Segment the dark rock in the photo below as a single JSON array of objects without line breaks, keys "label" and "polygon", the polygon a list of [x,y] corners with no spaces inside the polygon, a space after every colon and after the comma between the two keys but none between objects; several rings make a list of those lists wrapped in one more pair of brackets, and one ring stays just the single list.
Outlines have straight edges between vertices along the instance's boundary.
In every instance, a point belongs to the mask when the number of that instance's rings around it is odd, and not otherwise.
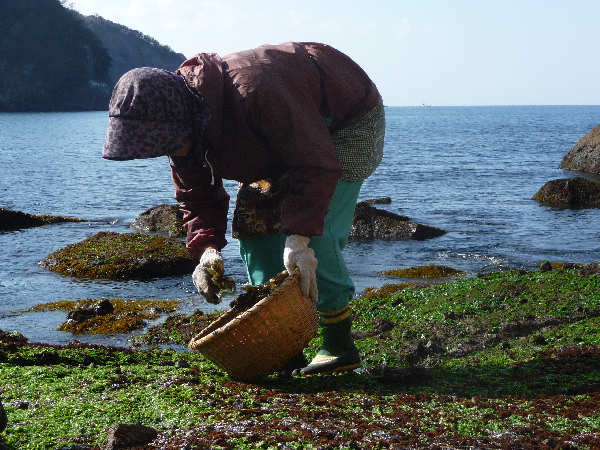
[{"label": "dark rock", "polygon": [[390,331],[394,329],[396,325],[397,324],[393,322],[385,319],[376,318],[372,323],[372,325],[374,329],[377,333],[385,333]]},{"label": "dark rock", "polygon": [[81,309],[76,309],[69,312],[67,316],[67,321],[70,323],[82,323],[92,318],[97,316],[96,312],[90,308],[83,308]]},{"label": "dark rock", "polygon": [[0,403],[0,432],[4,431],[6,428],[8,424],[8,420],[6,412],[1,402]]},{"label": "dark rock", "polygon": [[552,271],[552,266],[550,262],[549,261],[545,261],[541,263],[539,268],[541,272],[548,272]]},{"label": "dark rock", "polygon": [[576,143],[563,158],[559,168],[564,169],[595,173],[600,173],[600,125],[598,125]]},{"label": "dark rock", "polygon": [[435,340],[429,340],[426,345],[425,347],[427,351],[428,354],[435,354],[444,353],[445,349],[443,345],[439,342]]},{"label": "dark rock", "polygon": [[144,280],[161,277],[175,276],[192,273],[197,262],[187,251],[183,242],[172,238],[135,233],[101,232],[85,240],[58,250],[49,255],[39,263],[41,266],[64,275],[82,278],[98,278],[118,280],[129,280],[133,279]]},{"label": "dark rock", "polygon": [[69,312],[67,316],[67,323],[74,324],[81,324],[95,317],[100,316],[106,315],[113,314],[114,310],[112,303],[106,299],[102,299],[95,304],[90,307],[85,307],[77,308]]},{"label": "dark rock", "polygon": [[170,237],[186,237],[186,230],[183,226],[183,215],[178,205],[170,205],[164,204],[152,208],[139,215],[129,226],[143,233],[155,233],[169,236]]},{"label": "dark rock", "polygon": [[600,207],[600,183],[591,181],[581,177],[574,178],[554,180],[548,182],[533,196],[532,200],[547,203],[565,206],[578,207],[582,207],[591,206]]},{"label": "dark rock", "polygon": [[402,239],[423,240],[444,235],[447,232],[439,228],[424,225],[410,221],[408,217],[375,208],[364,202],[359,202],[356,207],[354,218],[349,237],[352,239]]},{"label": "dark rock", "polygon": [[86,220],[69,217],[65,217],[48,215],[34,215],[27,213],[0,208],[0,231],[8,231],[36,227],[55,223],[66,222],[82,222]]},{"label": "dark rock", "polygon": [[373,199],[369,199],[362,201],[365,203],[370,204],[368,205],[377,204],[391,204],[391,198],[389,197],[381,197],[383,198]]},{"label": "dark rock", "polygon": [[113,314],[114,310],[114,308],[112,304],[109,300],[105,299],[104,299],[100,301],[99,301],[93,308],[96,315],[104,315]]},{"label": "dark rock", "polygon": [[131,447],[147,445],[158,437],[158,433],[155,429],[138,424],[119,424],[110,428],[107,437],[102,446],[102,450],[117,450]]}]

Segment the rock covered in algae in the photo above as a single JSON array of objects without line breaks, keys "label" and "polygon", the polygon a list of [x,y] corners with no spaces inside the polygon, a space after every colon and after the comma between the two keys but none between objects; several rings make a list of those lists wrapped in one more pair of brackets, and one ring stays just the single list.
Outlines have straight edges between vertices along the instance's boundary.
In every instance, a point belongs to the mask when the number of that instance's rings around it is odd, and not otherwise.
[{"label": "rock covered in algae", "polygon": [[447,266],[432,264],[429,265],[413,267],[401,269],[394,269],[381,272],[384,275],[388,275],[403,278],[413,278],[432,279],[436,279],[452,277],[464,274],[464,271]]},{"label": "rock covered in algae", "polygon": [[353,239],[402,239],[423,240],[441,236],[447,233],[446,231],[438,228],[413,222],[407,217],[373,207],[366,202],[358,202],[356,208],[353,221],[349,237]]},{"label": "rock covered in algae", "polygon": [[136,279],[141,280],[186,274],[193,271],[197,262],[187,251],[183,242],[172,238],[135,233],[100,232],[92,237],[58,250],[49,255],[39,263],[43,267],[61,274],[81,278],[124,280]]},{"label": "rock covered in algae", "polygon": [[171,237],[186,237],[186,230],[183,225],[183,214],[180,210],[178,205],[173,205],[163,204],[149,209],[138,216],[129,226],[140,232],[145,233],[154,233],[164,235]]},{"label": "rock covered in algae", "polygon": [[0,209],[0,231],[8,231],[34,227],[63,222],[83,222],[86,220],[71,217],[67,217],[50,215],[33,215],[28,213],[1,208]]},{"label": "rock covered in algae", "polygon": [[156,319],[163,314],[175,311],[180,302],[176,300],[139,300],[109,299],[104,298],[100,299],[89,299],[77,301],[64,300],[37,305],[23,312],[38,312],[63,310],[68,312],[66,320],[57,330],[69,332],[76,334],[101,334],[128,333],[134,330],[142,328],[148,325],[148,321]]},{"label": "rock covered in algae", "polygon": [[533,197],[532,200],[547,203],[565,206],[582,207],[590,206],[591,207],[600,207],[600,183],[591,181],[581,177],[553,180],[546,183],[540,189]]},{"label": "rock covered in algae", "polygon": [[559,167],[562,169],[574,170],[593,173],[600,173],[600,125],[598,125],[576,143],[564,157]]}]

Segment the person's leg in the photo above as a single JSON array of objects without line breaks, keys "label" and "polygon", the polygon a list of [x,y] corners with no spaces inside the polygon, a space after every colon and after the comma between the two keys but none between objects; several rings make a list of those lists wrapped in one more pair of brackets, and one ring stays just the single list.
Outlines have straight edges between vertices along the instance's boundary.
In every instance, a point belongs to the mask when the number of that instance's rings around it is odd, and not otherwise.
[{"label": "person's leg", "polygon": [[347,243],[358,197],[363,181],[348,182],[339,181],[326,217],[323,236],[312,237],[309,245],[315,252],[318,263],[316,274],[319,297],[317,306],[323,339],[322,347],[309,366],[303,369],[301,373],[308,374],[321,373],[336,370],[349,370],[360,366],[360,359],[351,334],[352,318],[349,304],[356,292],[343,256],[342,251]]},{"label": "person's leg", "polygon": [[[322,236],[311,237],[309,245],[315,252],[318,263],[316,272],[319,295],[317,306],[323,338],[323,345],[317,356],[303,372],[308,373],[316,371],[320,372],[333,364],[338,369],[358,367],[360,362],[351,333],[352,318],[348,304],[354,295],[355,289],[345,262],[342,251],[347,243],[358,197],[363,181],[349,182],[339,181],[330,204],[324,224],[324,232]],[[280,233],[274,235],[239,240],[240,254],[247,268],[249,282],[254,286],[264,283],[277,274],[284,270],[283,257],[286,236]]]},{"label": "person's leg", "polygon": [[283,257],[286,236],[280,233],[267,236],[243,239],[239,239],[239,245],[240,255],[247,269],[249,283],[254,286],[263,284],[284,270]]}]

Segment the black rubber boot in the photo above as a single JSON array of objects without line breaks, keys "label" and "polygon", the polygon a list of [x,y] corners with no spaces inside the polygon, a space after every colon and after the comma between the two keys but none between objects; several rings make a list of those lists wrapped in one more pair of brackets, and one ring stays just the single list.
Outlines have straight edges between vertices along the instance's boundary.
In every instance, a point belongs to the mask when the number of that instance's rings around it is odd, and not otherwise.
[{"label": "black rubber boot", "polygon": [[313,375],[320,374],[324,375],[354,370],[355,369],[361,367],[360,356],[354,342],[351,331],[352,319],[349,306],[341,310],[330,313],[319,313],[319,319],[322,329],[323,343],[322,347],[310,364],[303,368],[295,371],[293,375]]},{"label": "black rubber boot", "polygon": [[5,411],[1,402],[0,403],[0,432],[4,431],[8,424],[8,420],[7,415]]}]

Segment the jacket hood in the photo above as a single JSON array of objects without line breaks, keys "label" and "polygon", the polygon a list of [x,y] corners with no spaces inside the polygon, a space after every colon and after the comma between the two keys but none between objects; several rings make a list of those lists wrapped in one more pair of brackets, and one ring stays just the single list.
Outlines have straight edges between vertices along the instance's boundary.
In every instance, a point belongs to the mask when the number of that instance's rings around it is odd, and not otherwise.
[{"label": "jacket hood", "polygon": [[199,53],[183,63],[176,72],[183,77],[190,88],[200,96],[205,104],[210,110],[210,121],[206,128],[206,138],[216,146],[220,140],[222,128],[223,106],[224,79],[225,73],[223,59],[215,53]]},{"label": "jacket hood", "polygon": [[109,106],[109,122],[102,157],[106,159],[125,160],[161,157],[175,152],[194,139],[196,121],[195,112],[197,108],[196,103],[201,102],[188,87],[183,77],[175,73],[159,69],[146,67],[131,70],[123,75],[114,87]]}]

